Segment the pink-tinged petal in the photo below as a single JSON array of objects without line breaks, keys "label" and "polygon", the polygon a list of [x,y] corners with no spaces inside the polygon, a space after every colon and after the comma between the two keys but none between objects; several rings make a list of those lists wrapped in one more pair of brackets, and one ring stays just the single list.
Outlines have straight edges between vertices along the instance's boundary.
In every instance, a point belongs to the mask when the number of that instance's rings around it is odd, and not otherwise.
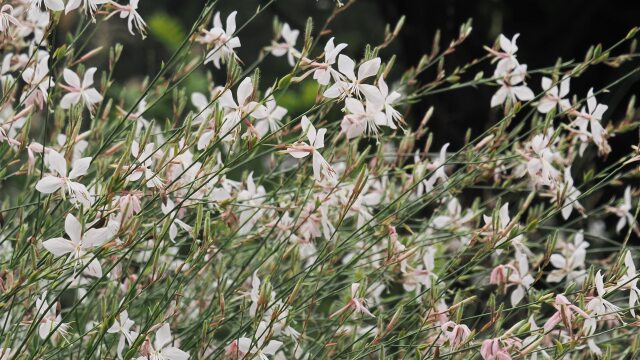
[{"label": "pink-tinged petal", "polygon": [[365,113],[365,109],[363,104],[358,100],[354,98],[346,98],[345,101],[345,105],[348,111],[352,114],[363,114]]},{"label": "pink-tinged petal", "polygon": [[78,8],[81,4],[81,1],[83,0],[69,0],[65,9],[65,14],[67,14],[72,11]]},{"label": "pink-tinged petal", "polygon": [[69,174],[69,179],[74,179],[78,177],[82,176],[86,174],[88,170],[92,160],[92,157],[86,157],[77,160],[73,162],[71,171]]},{"label": "pink-tinged petal", "polygon": [[358,80],[362,80],[372,76],[376,75],[380,68],[381,62],[381,58],[376,58],[369,60],[364,63],[359,67],[358,72]]},{"label": "pink-tinged petal", "polygon": [[551,79],[547,77],[542,77],[542,79],[541,83],[542,89],[546,91],[550,89],[552,85],[552,79]]},{"label": "pink-tinged petal", "polygon": [[313,169],[314,177],[316,181],[320,181],[322,179],[321,170],[322,163],[324,159],[320,153],[314,150],[313,154],[312,165]]},{"label": "pink-tinged petal", "polygon": [[[90,261],[90,262],[83,271],[83,274],[88,276],[95,277],[102,277],[102,270],[101,265],[97,258]],[[92,255],[87,253],[87,257],[92,257]]]},{"label": "pink-tinged petal", "polygon": [[349,80],[354,81],[356,80],[355,71],[354,73],[355,67],[355,63],[352,59],[345,55],[341,54],[338,58],[338,68],[340,72],[346,76]]},{"label": "pink-tinged petal", "polygon": [[250,105],[249,108],[252,109],[251,114],[250,112],[251,117],[255,118],[256,119],[263,119],[269,116],[269,112],[267,108],[264,106],[257,103],[254,104],[256,105]]},{"label": "pink-tinged petal", "polygon": [[82,88],[86,89],[93,85],[94,79],[94,75],[97,70],[97,68],[96,67],[92,67],[88,69],[85,72],[82,83]]},{"label": "pink-tinged petal", "polygon": [[524,288],[521,286],[517,286],[515,290],[512,293],[510,298],[512,307],[513,306],[517,306],[518,303],[524,298],[525,292]]},{"label": "pink-tinged petal", "polygon": [[601,145],[604,140],[604,136],[605,130],[602,126],[599,121],[595,120],[591,120],[593,121],[590,121],[591,127],[591,134],[595,143],[599,146]]},{"label": "pink-tinged petal", "polygon": [[239,352],[247,354],[251,349],[251,346],[252,340],[248,338],[244,337],[243,337],[239,339],[238,340],[237,344]]},{"label": "pink-tinged petal", "polygon": [[91,109],[93,105],[102,101],[103,97],[96,89],[92,88],[83,92],[84,99],[86,104],[89,109]]},{"label": "pink-tinged petal", "polygon": [[289,148],[286,150],[288,154],[289,154],[295,158],[303,158],[309,155],[310,154],[308,151],[298,150],[295,148]]},{"label": "pink-tinged petal", "polygon": [[157,349],[160,349],[164,347],[169,344],[172,340],[171,335],[169,324],[165,323],[160,329],[158,329],[155,335],[154,347]]},{"label": "pink-tinged petal", "polygon": [[197,144],[197,148],[198,150],[202,150],[207,147],[213,138],[215,134],[213,131],[205,131],[200,137]]},{"label": "pink-tinged petal", "polygon": [[51,322],[47,321],[43,322],[39,325],[38,333],[42,340],[46,339],[51,329]]},{"label": "pink-tinged petal", "polygon": [[54,150],[50,150],[46,155],[46,161],[50,169],[56,173],[61,176],[67,176],[67,167],[65,158],[61,154]]},{"label": "pink-tinged petal", "polygon": [[573,211],[573,204],[571,203],[566,203],[565,207],[564,205],[561,211],[563,219],[566,220],[568,219]]},{"label": "pink-tinged petal", "polygon": [[535,95],[531,89],[529,87],[525,86],[516,86],[512,88],[513,92],[518,99],[522,101],[528,101],[534,99]]},{"label": "pink-tinged petal", "polygon": [[501,87],[500,87],[496,93],[492,96],[490,105],[491,107],[495,107],[500,105],[504,103],[508,94],[507,88],[503,86]]},{"label": "pink-tinged petal", "polygon": [[565,276],[565,272],[561,270],[552,270],[548,275],[546,279],[547,282],[552,283],[557,283],[561,281]]},{"label": "pink-tinged petal", "polygon": [[230,36],[235,32],[236,28],[236,19],[237,11],[233,11],[233,12],[229,14],[226,20],[226,27],[225,31],[228,36]]},{"label": "pink-tinged petal", "polygon": [[344,43],[341,43],[334,47],[330,52],[325,52],[325,60],[328,64],[332,64],[335,63],[336,58],[342,50],[348,46],[348,45]]},{"label": "pink-tinged petal", "polygon": [[317,81],[319,85],[326,85],[330,82],[331,76],[331,75],[330,71],[322,69],[319,69],[315,71],[314,70],[313,77]]},{"label": "pink-tinged petal", "polygon": [[232,109],[236,109],[238,106],[235,102],[232,95],[231,91],[227,88],[220,96],[218,100],[219,104],[224,108]]},{"label": "pink-tinged petal", "polygon": [[73,215],[69,213],[65,219],[65,231],[73,243],[78,244],[81,242],[82,234],[82,225]]},{"label": "pink-tinged petal", "polygon": [[222,23],[220,17],[220,12],[216,12],[216,13],[214,16],[213,23],[213,27],[216,28],[222,28]]},{"label": "pink-tinged petal", "polygon": [[49,9],[53,11],[60,11],[64,10],[64,4],[62,0],[44,0],[45,6]]},{"label": "pink-tinged petal", "polygon": [[499,43],[502,50],[506,52],[512,52],[513,48],[511,41],[508,38],[502,34],[500,34],[499,37]]},{"label": "pink-tinged petal", "polygon": [[42,193],[46,194],[50,194],[60,189],[64,184],[64,180],[61,178],[53,176],[47,176],[38,181],[36,185],[36,190]]},{"label": "pink-tinged petal", "polygon": [[593,117],[599,120],[601,119],[608,108],[608,106],[603,104],[598,104],[593,112]]},{"label": "pink-tinged petal", "polygon": [[555,106],[556,102],[547,98],[542,98],[537,108],[537,110],[541,113],[545,114],[552,110]]},{"label": "pink-tinged petal", "polygon": [[556,312],[555,314],[550,317],[544,325],[543,328],[545,332],[546,333],[554,329],[557,324],[561,322],[561,317],[560,312]]},{"label": "pink-tinged petal", "polygon": [[241,47],[241,43],[239,38],[238,37],[234,37],[230,39],[226,44],[227,47],[232,49],[236,48]]},{"label": "pink-tinged petal", "polygon": [[278,341],[272,340],[264,347],[262,351],[266,354],[269,355],[275,355],[275,354],[280,348],[283,344],[282,342]]},{"label": "pink-tinged petal", "polygon": [[570,77],[566,76],[561,80],[560,85],[559,97],[564,97],[568,95],[570,90]]},{"label": "pink-tinged petal", "polygon": [[322,128],[318,130],[317,135],[314,142],[311,145],[316,149],[320,149],[324,147],[324,138],[327,131],[327,129],[323,128]]},{"label": "pink-tinged petal", "polygon": [[505,204],[501,206],[500,211],[499,209],[500,224],[502,227],[506,227],[509,224],[510,220],[508,208],[509,203],[505,203]]},{"label": "pink-tinged petal", "polygon": [[358,84],[358,89],[364,94],[367,101],[378,106],[382,106],[384,103],[384,97],[382,93],[379,88],[372,85],[366,84]]},{"label": "pink-tinged petal", "polygon": [[237,92],[237,99],[239,106],[241,106],[247,103],[247,101],[252,94],[253,92],[253,85],[250,78],[248,77],[242,81],[238,87]]},{"label": "pink-tinged petal", "polygon": [[284,55],[287,54],[288,50],[286,47],[274,46],[271,50],[271,54],[274,56],[279,57]]},{"label": "pink-tinged petal", "polygon": [[562,255],[558,254],[552,254],[550,258],[550,261],[553,266],[560,269],[564,268],[566,265],[566,260]]},{"label": "pink-tinged petal", "polygon": [[93,228],[86,231],[83,237],[83,241],[82,245],[83,249],[87,249],[100,246],[107,242],[111,236],[111,231],[107,228]]},{"label": "pink-tinged petal", "polygon": [[61,238],[54,238],[43,242],[43,247],[52,254],[57,257],[60,256],[71,253],[71,252],[75,251],[75,247],[73,243],[67,239]]},{"label": "pink-tinged petal", "polygon": [[88,191],[85,185],[77,182],[68,181],[67,184],[71,197],[70,199],[73,204],[79,203],[88,208],[91,204],[91,196]]},{"label": "pink-tinged petal", "polygon": [[167,359],[174,360],[188,360],[189,358],[189,354],[175,347],[167,347],[161,351],[162,356]]},{"label": "pink-tinged petal", "polygon": [[63,76],[67,84],[75,88],[81,88],[81,83],[80,79],[76,73],[69,69],[64,69],[63,74]]},{"label": "pink-tinged petal", "polygon": [[593,93],[593,88],[590,88],[588,92],[587,99],[587,106],[590,114],[594,112],[597,105],[597,102],[595,97]]},{"label": "pink-tinged petal", "polygon": [[209,102],[205,95],[201,93],[197,92],[195,92],[191,94],[191,101],[194,106],[199,110],[201,110],[207,107]]},{"label": "pink-tinged petal", "polygon": [[345,93],[345,88],[341,82],[336,82],[328,88],[323,92],[323,96],[332,99],[340,97]]},{"label": "pink-tinged petal", "polygon": [[79,102],[82,96],[80,92],[72,92],[64,95],[61,100],[60,103],[61,108],[66,109],[68,109]]}]

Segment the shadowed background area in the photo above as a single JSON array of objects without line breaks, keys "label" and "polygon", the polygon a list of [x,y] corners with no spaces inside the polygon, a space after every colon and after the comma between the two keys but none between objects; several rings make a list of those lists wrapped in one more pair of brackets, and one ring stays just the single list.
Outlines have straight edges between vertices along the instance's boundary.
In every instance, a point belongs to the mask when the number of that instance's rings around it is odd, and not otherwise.
[{"label": "shadowed background area", "polygon": [[[560,57],[563,61],[583,59],[590,45],[601,43],[605,48],[622,39],[637,22],[640,3],[628,1],[525,1],[491,0],[468,1],[460,0],[426,1],[404,0],[358,0],[349,10],[337,17],[330,29],[338,42],[348,42],[347,54],[361,57],[366,43],[380,43],[385,24],[395,24],[402,15],[406,16],[405,26],[396,42],[382,52],[383,57],[398,56],[395,70],[404,69],[416,64],[422,55],[430,51],[436,31],[441,30],[442,43],[446,44],[457,35],[459,26],[470,18],[473,22],[473,32],[464,44],[447,59],[446,70],[484,55],[483,45],[491,45],[500,33],[510,36],[520,32],[518,57],[532,69],[550,66]],[[206,1],[142,0],[140,4],[140,11],[150,28],[148,41],[141,42],[131,37],[122,25],[99,34],[103,42],[135,42],[135,46],[125,46],[125,59],[127,66],[119,66],[116,75],[119,80],[129,79],[136,74],[154,74],[183,40]],[[233,1],[219,0],[215,10],[220,10],[224,19],[229,12],[238,10],[238,26],[246,22],[259,6],[269,5],[262,14],[253,19],[240,34],[242,46],[238,51],[240,58],[249,64],[256,59],[258,49],[269,44],[273,36],[272,21],[274,16],[296,28],[303,30],[308,16],[314,17],[317,29],[331,12],[334,0],[280,1],[273,2],[252,0]],[[469,127],[478,133],[496,120],[499,114],[490,110],[488,104],[495,89],[491,87],[462,89],[428,97],[412,109],[414,116],[409,122],[419,120],[428,107],[435,106],[436,111],[430,125],[439,136],[435,140],[436,147],[448,141],[457,148],[463,141],[461,134]],[[599,89],[630,70],[626,67],[615,69],[601,65],[592,68],[581,77],[572,81],[572,93],[585,94],[590,86]],[[610,117],[620,116],[631,95],[638,91],[639,76],[634,76],[620,83],[612,93],[603,95],[602,101],[621,112],[609,112]],[[263,85],[268,84],[278,75],[290,70],[284,59],[268,57],[261,66]],[[479,70],[490,76],[492,68],[482,65],[471,70],[467,76],[471,77]],[[540,83],[529,81],[533,91],[540,91]],[[424,80],[429,81],[434,74],[426,74]],[[214,82],[224,82],[224,78],[216,79],[214,74]]]}]

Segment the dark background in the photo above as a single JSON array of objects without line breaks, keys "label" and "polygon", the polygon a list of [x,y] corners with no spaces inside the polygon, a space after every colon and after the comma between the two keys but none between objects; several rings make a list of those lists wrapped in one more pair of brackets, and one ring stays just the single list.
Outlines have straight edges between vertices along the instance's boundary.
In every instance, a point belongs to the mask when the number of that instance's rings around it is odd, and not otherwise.
[{"label": "dark background", "polygon": [[[349,10],[337,17],[331,29],[339,42],[350,44],[345,52],[353,57],[361,57],[366,43],[380,43],[386,23],[394,25],[402,15],[406,15],[406,22],[398,40],[380,54],[385,60],[394,54],[398,57],[395,70],[405,69],[416,64],[422,55],[430,51],[436,29],[442,30],[442,43],[446,44],[458,34],[459,26],[471,18],[473,22],[473,32],[466,42],[448,59],[446,68],[450,70],[486,53],[481,46],[492,44],[500,33],[510,36],[520,32],[518,59],[531,69],[552,66],[558,58],[582,60],[590,46],[600,43],[606,48],[623,38],[633,26],[640,25],[640,3],[633,1],[585,1],[563,0],[528,1],[496,0],[451,0],[431,1],[409,0],[358,0]],[[154,75],[162,61],[168,59],[189,29],[201,10],[205,0],[141,0],[139,11],[150,26],[149,38],[142,43],[138,37],[132,38],[115,18],[109,22],[115,27],[102,33],[104,43],[124,42],[126,66],[120,66],[115,77],[124,80],[140,74]],[[413,118],[409,122],[419,120],[429,106],[435,106],[436,112],[430,124],[436,134],[435,146],[451,141],[454,149],[462,144],[464,130],[471,127],[476,134],[490,125],[500,114],[489,109],[489,101],[495,89],[490,87],[462,89],[428,97],[424,101],[412,108]],[[272,36],[272,20],[274,16],[302,31],[308,16],[315,18],[317,29],[330,13],[333,6],[333,0],[279,0],[272,4],[239,34],[242,44],[237,53],[245,63],[251,63],[255,59],[260,48],[270,43]],[[617,70],[601,65],[592,68],[581,77],[572,81],[572,93],[583,98],[590,86],[599,89],[629,71],[636,64],[630,63]],[[612,118],[621,117],[631,95],[639,91],[637,75],[598,98],[612,109],[606,114]],[[265,5],[267,1],[249,0],[219,0],[216,11],[221,10],[223,22],[229,12],[238,10],[237,22],[239,27],[253,14],[258,5]],[[265,89],[277,75],[285,74],[289,69],[284,58],[269,58],[261,65],[263,81]],[[466,76],[470,77],[482,69],[487,77],[494,69],[489,65],[481,65]],[[540,91],[539,76],[529,80],[529,86],[536,92]],[[219,82],[224,82],[223,73],[218,72]],[[422,80],[429,81],[431,73]]]}]

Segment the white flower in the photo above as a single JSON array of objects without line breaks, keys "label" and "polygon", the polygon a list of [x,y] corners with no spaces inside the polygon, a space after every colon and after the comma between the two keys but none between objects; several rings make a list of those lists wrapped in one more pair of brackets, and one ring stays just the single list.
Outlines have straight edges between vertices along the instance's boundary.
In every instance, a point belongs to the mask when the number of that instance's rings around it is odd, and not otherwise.
[{"label": "white flower", "polygon": [[247,115],[257,119],[261,119],[268,116],[268,111],[266,107],[254,101],[250,100],[254,88],[250,77],[246,77],[239,85],[236,93],[237,99],[237,104],[234,100],[231,90],[227,89],[219,98],[219,104],[228,111],[223,120],[220,132],[224,137],[229,133],[238,125],[243,118]]},{"label": "white flower", "polygon": [[259,120],[255,125],[256,129],[261,137],[265,135],[269,132],[274,132],[281,128],[281,121],[287,113],[287,109],[281,106],[277,105],[275,99],[271,93],[271,89],[267,89],[267,94],[271,94],[265,101],[265,107],[267,112],[267,116]]},{"label": "white flower", "polygon": [[375,104],[369,101],[366,101],[366,108],[359,100],[349,97],[345,99],[346,108],[350,114],[345,115],[341,123],[342,132],[344,132],[348,139],[351,139],[363,135],[361,134],[372,135],[377,135],[379,126],[387,126],[387,119],[380,104]]},{"label": "white flower", "polygon": [[499,44],[502,52],[495,54],[500,59],[497,65],[497,70],[500,75],[502,75],[518,65],[515,54],[518,50],[516,43],[516,41],[520,35],[519,33],[513,36],[512,39],[508,39],[507,37],[502,34],[499,35]]},{"label": "white flower", "polygon": [[309,143],[301,142],[297,142],[289,147],[287,151],[290,155],[296,158],[302,158],[312,154],[313,160],[313,167],[314,177],[316,181],[320,181],[323,176],[331,178],[335,175],[335,171],[324,158],[318,150],[324,147],[324,136],[326,132],[325,127],[316,131],[315,127],[311,123],[306,116],[302,116],[301,123],[303,134],[305,132]]},{"label": "white flower", "polygon": [[427,170],[433,171],[433,175],[427,180],[423,180],[422,184],[425,187],[425,191],[428,192],[432,190],[434,185],[439,181],[442,183],[446,183],[448,179],[446,172],[446,166],[445,168],[447,150],[450,144],[446,143],[440,148],[439,156],[426,166]]},{"label": "white flower", "polygon": [[43,2],[44,2],[44,6],[48,9],[52,11],[60,11],[64,10],[64,4],[62,0],[30,0],[31,5],[37,7],[41,7]]},{"label": "white flower", "polygon": [[146,182],[146,186],[150,188],[161,188],[163,185],[162,181],[152,170],[153,163],[152,158],[156,144],[152,143],[146,144],[144,150],[140,153],[139,144],[135,139],[131,145],[131,153],[140,164],[133,167],[133,170],[127,178],[128,181],[138,181],[144,175]]},{"label": "white flower", "polygon": [[583,211],[584,209],[578,201],[579,196],[580,197],[581,193],[574,185],[574,181],[571,175],[571,168],[570,166],[564,169],[564,179],[563,188],[561,189],[561,193],[564,194],[564,200],[561,212],[564,219],[567,220],[571,214],[574,208],[579,211]]},{"label": "white flower", "polygon": [[461,234],[458,236],[463,245],[468,243],[470,239],[468,235],[470,231],[466,224],[475,216],[469,208],[463,214],[461,205],[458,199],[454,197],[452,197],[447,204],[447,210],[445,214],[434,217],[432,221],[434,228],[441,229],[460,230]]},{"label": "white flower", "polygon": [[560,254],[552,254],[550,258],[550,262],[556,269],[551,271],[547,276],[546,281],[551,283],[563,281],[561,280],[566,277],[568,281],[581,281],[586,272],[584,269],[586,253],[586,246],[581,246],[577,248],[567,256]]},{"label": "white flower", "polygon": [[74,261],[76,266],[83,267],[87,261],[90,261],[84,271],[86,275],[98,277],[102,276],[101,265],[97,259],[91,260],[93,256],[88,251],[93,248],[101,246],[108,241],[113,232],[108,228],[92,228],[84,232],[81,224],[73,215],[68,214],[65,219],[65,231],[70,240],[60,237],[47,240],[43,242],[44,248],[57,257],[69,254],[67,261]]},{"label": "white flower", "polygon": [[170,330],[169,324],[164,323],[156,332],[153,346],[150,346],[149,355],[138,357],[137,360],[185,360],[189,359],[189,354],[174,346],[169,346],[173,341]]},{"label": "white flower", "polygon": [[243,354],[250,354],[261,360],[267,360],[269,359],[267,355],[272,356],[279,350],[283,343],[275,340],[270,340],[267,344],[266,342],[268,333],[266,322],[260,322],[258,326],[255,334],[258,338],[254,339],[247,337],[241,337],[237,343],[238,350]]},{"label": "white flower", "polygon": [[516,306],[522,299],[534,281],[534,278],[529,273],[529,263],[526,255],[522,253],[516,253],[516,266],[511,266],[512,271],[509,275],[508,279],[509,283],[515,285],[516,289],[511,293],[511,302],[512,306]]},{"label": "white flower", "polygon": [[82,4],[86,12],[92,16],[96,11],[98,6],[109,2],[109,0],[69,0],[65,8],[65,14],[66,14],[80,7],[81,3]]},{"label": "white flower", "polygon": [[633,209],[631,193],[631,186],[626,186],[625,190],[622,203],[616,207],[610,208],[611,211],[619,217],[619,219],[616,225],[616,232],[619,233],[624,227],[628,225],[633,228],[635,228],[635,218],[631,211]]},{"label": "white flower", "polygon": [[358,293],[360,287],[360,283],[351,283],[351,296],[349,300],[346,305],[339,309],[328,317],[331,318],[349,309],[353,309],[354,313],[366,314],[371,317],[375,317],[367,308],[365,305],[365,299],[361,298]]},{"label": "white flower", "polygon": [[433,246],[428,246],[422,258],[423,266],[418,267],[404,273],[403,282],[403,287],[405,291],[412,291],[416,290],[416,293],[420,293],[423,285],[425,289],[430,289],[432,286],[432,282],[437,280],[438,276],[433,271],[435,267],[434,261],[434,257],[436,250]]},{"label": "white flower", "polygon": [[396,129],[397,128],[395,123],[402,119],[402,115],[398,111],[393,108],[393,106],[401,96],[401,94],[395,91],[389,92],[388,86],[382,77],[378,81],[378,87],[384,108],[387,119],[387,123],[386,125],[392,129]]},{"label": "white flower", "polygon": [[192,122],[193,125],[198,125],[205,121],[209,120],[213,113],[214,109],[205,95],[199,92],[195,92],[191,94],[191,101],[193,105],[198,111],[195,117]]},{"label": "white flower", "polygon": [[[582,131],[590,134],[595,144],[601,149],[605,146],[606,142],[605,135],[606,137],[606,129],[604,129],[600,122],[602,119],[603,115],[609,106],[598,103],[593,93],[593,87],[588,91],[587,100],[587,108],[583,107],[579,113],[573,123]],[[586,128],[591,128],[589,133]]]},{"label": "white flower", "polygon": [[62,97],[60,105],[63,109],[68,109],[72,106],[82,101],[90,111],[92,110],[95,104],[103,100],[102,96],[96,89],[92,87],[94,81],[93,77],[98,68],[93,67],[86,70],[82,82],[77,74],[71,70],[67,69],[64,69],[63,76],[68,85],[62,85],[60,86],[69,92]]},{"label": "white flower", "polygon": [[341,74],[345,77],[347,81],[338,80],[323,93],[323,97],[332,98],[345,97],[354,94],[359,96],[361,91],[370,100],[380,104],[380,99],[375,97],[380,93],[375,86],[361,83],[366,79],[376,75],[381,65],[381,58],[375,58],[365,62],[359,66],[357,77],[355,73],[355,61],[345,55],[340,54],[338,58],[338,68]]},{"label": "white flower", "polygon": [[16,19],[13,15],[14,8],[8,4],[4,4],[0,9],[0,33],[4,32],[8,30],[11,24],[17,26],[21,26],[20,22]]},{"label": "white flower", "polygon": [[238,11],[234,11],[226,18],[226,30],[223,26],[221,21],[219,11],[215,14],[213,22],[213,28],[210,30],[203,30],[204,35],[199,38],[199,42],[214,46],[207,54],[205,58],[205,63],[213,62],[216,68],[220,68],[220,61],[225,61],[230,58],[235,57],[234,49],[241,46],[239,37],[233,36],[236,29],[236,23],[235,18]]},{"label": "white flower", "polygon": [[106,331],[109,333],[116,334],[120,333],[119,341],[117,347],[117,354],[119,359],[123,359],[122,352],[124,350],[125,342],[131,345],[139,334],[131,329],[135,322],[128,317],[128,313],[125,309],[124,311],[118,315],[119,319],[114,320],[113,325]]},{"label": "white flower", "polygon": [[512,102],[512,103],[518,100],[523,101],[532,100],[535,96],[531,89],[524,84],[524,80],[527,72],[527,65],[517,65],[511,69],[510,69],[503,74],[497,69],[494,76],[498,78],[497,83],[501,86],[491,99],[491,107],[494,107],[503,104],[508,100]]},{"label": "white flower", "polygon": [[166,203],[161,203],[161,210],[163,214],[168,215],[168,217],[171,221],[169,229],[169,233],[171,241],[174,242],[178,232],[178,226],[187,232],[192,232],[192,227],[185,223],[181,220],[174,214],[176,207],[173,201],[169,198],[167,198]]},{"label": "white flower", "polygon": [[36,299],[36,307],[38,318],[42,317],[38,330],[38,333],[41,339],[45,340],[51,333],[51,337],[54,341],[59,336],[57,335],[66,336],[69,325],[66,323],[62,323],[60,314],[56,314],[54,305],[50,307],[46,300],[46,293],[43,293],[40,298]]},{"label": "white flower", "polygon": [[240,227],[237,232],[240,234],[247,234],[253,228],[264,212],[261,205],[267,197],[265,188],[262,186],[256,186],[256,185],[253,179],[253,172],[250,172],[246,181],[246,188],[238,193],[237,199],[239,203],[241,203],[244,208],[240,213],[239,220]]},{"label": "white flower", "polygon": [[564,111],[570,108],[571,104],[569,100],[564,98],[569,94],[570,82],[570,77],[566,76],[562,78],[559,86],[552,86],[552,79],[545,77],[542,78],[542,87],[545,92],[544,96],[540,101],[537,108],[540,113],[547,113],[557,106],[560,111]]},{"label": "white flower", "polygon": [[48,65],[49,55],[43,52],[40,59],[31,66],[25,69],[22,74],[23,80],[29,85],[28,90],[24,90],[22,94],[23,99],[27,105],[33,104],[42,109],[45,103],[47,102],[49,86],[55,84],[50,80]]},{"label": "white flower", "polygon": [[73,162],[72,169],[67,175],[67,164],[65,159],[61,154],[54,150],[50,150],[45,156],[45,162],[53,174],[43,177],[36,185],[36,190],[45,194],[51,194],[64,187],[66,192],[70,194],[72,203],[79,203],[86,207],[90,206],[91,202],[90,196],[87,189],[83,184],[73,181],[77,178],[86,174],[90,165],[92,158],[90,157],[81,158]]},{"label": "white flower", "polygon": [[271,49],[271,54],[277,57],[282,56],[286,54],[290,66],[295,66],[294,54],[297,54],[295,47],[296,42],[299,35],[299,30],[295,30],[291,29],[288,23],[284,23],[284,24],[281,30],[280,35],[285,42],[273,42]]},{"label": "white flower", "polygon": [[110,1],[110,4],[114,6],[117,10],[110,15],[111,16],[118,13],[121,19],[127,18],[128,29],[131,35],[135,35],[133,28],[135,27],[141,35],[144,40],[146,37],[146,24],[143,19],[140,15],[137,10],[138,8],[139,0],[130,0],[129,5],[121,5],[114,1]]},{"label": "white flower", "polygon": [[595,333],[598,317],[606,316],[607,317],[611,316],[615,318],[619,316],[618,312],[621,311],[619,307],[604,299],[606,292],[604,286],[603,277],[599,269],[595,276],[595,283],[597,291],[597,296],[594,296],[586,305],[587,310],[591,311],[590,318],[585,319],[584,327],[587,335],[591,335]]},{"label": "white flower", "polygon": [[551,149],[551,136],[543,134],[539,134],[534,136],[529,145],[533,155],[529,160],[527,164],[527,169],[535,185],[544,185],[554,188],[559,176],[559,172],[554,167],[551,163],[555,160],[556,156]]},{"label": "white flower", "polygon": [[337,81],[340,77],[340,74],[334,69],[332,67],[341,51],[348,45],[342,42],[335,47],[333,42],[334,38],[333,37],[327,41],[324,50],[324,63],[313,63],[311,64],[315,69],[312,77],[321,85],[328,85],[332,77]]},{"label": "white flower", "polygon": [[624,261],[626,268],[626,272],[620,279],[617,284],[617,286],[630,291],[629,296],[629,309],[631,314],[635,319],[635,307],[640,297],[640,289],[638,289],[638,276],[631,252],[630,250],[626,250]]}]

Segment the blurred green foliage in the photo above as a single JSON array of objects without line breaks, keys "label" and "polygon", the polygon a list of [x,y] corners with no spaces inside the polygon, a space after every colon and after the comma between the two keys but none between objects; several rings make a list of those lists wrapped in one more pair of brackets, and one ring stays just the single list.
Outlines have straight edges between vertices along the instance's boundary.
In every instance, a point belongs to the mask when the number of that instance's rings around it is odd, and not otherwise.
[{"label": "blurred green foliage", "polygon": [[165,46],[167,50],[172,52],[178,49],[182,41],[187,35],[181,20],[162,11],[157,11],[152,14],[148,20],[149,33],[152,36]]}]

